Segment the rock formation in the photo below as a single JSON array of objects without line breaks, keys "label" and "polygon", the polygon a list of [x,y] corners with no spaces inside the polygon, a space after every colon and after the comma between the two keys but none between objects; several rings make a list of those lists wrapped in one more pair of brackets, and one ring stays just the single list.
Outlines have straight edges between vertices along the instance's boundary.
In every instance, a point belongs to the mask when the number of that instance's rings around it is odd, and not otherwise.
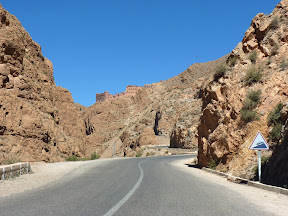
[{"label": "rock formation", "polygon": [[[30,36],[21,25],[17,18],[5,11],[0,4],[0,93],[0,162],[11,159],[34,161],[36,160],[53,161],[57,161],[73,154],[81,156],[85,155],[85,146],[79,140],[85,130],[84,123],[79,122],[77,118],[77,109],[73,102],[71,95],[67,90],[55,86],[53,75],[53,67],[51,62],[42,55],[40,46],[32,40]],[[72,125],[76,126],[71,130]]]},{"label": "rock formation", "polygon": [[[261,131],[267,139],[272,128],[267,124],[267,117],[277,104],[287,102],[288,98],[288,72],[287,63],[288,45],[287,40],[288,16],[288,1],[286,0],[279,3],[270,15],[258,14],[253,20],[243,39],[231,53],[228,57],[226,63],[228,70],[219,80],[215,80],[204,86],[202,93],[202,99],[203,103],[202,114],[198,128],[198,161],[201,166],[207,166],[212,162],[218,164],[217,169],[230,172],[241,177],[252,178],[255,173],[253,169],[257,164],[256,152],[248,150],[257,132]],[[274,147],[270,140],[272,147],[272,151],[265,152],[264,156],[270,157],[271,154],[276,155],[271,157],[271,163],[277,156],[278,158],[270,170],[277,174],[287,166],[287,157],[282,155],[279,159],[280,152],[287,146],[285,141],[280,145]],[[261,93],[259,104],[249,105],[247,101],[248,94],[257,91]],[[258,113],[255,121],[245,120],[245,107],[252,106],[254,110],[249,109],[250,113]],[[283,177],[288,184],[287,174],[283,174],[276,177],[279,179]],[[277,167],[276,164],[281,165]]]}]

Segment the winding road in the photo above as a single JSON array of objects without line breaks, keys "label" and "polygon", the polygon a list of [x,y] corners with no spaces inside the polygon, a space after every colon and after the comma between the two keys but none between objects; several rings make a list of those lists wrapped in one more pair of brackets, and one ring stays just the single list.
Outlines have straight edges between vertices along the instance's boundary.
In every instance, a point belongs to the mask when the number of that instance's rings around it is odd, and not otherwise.
[{"label": "winding road", "polygon": [[0,215],[19,216],[44,216],[48,215],[91,216],[99,215],[103,216],[120,215],[126,216],[131,215],[159,216],[192,215],[259,215],[263,216],[272,214],[256,206],[235,190],[231,190],[227,187],[189,172],[185,172],[173,164],[179,160],[188,159],[192,160],[195,156],[189,156],[173,156],[141,158],[133,158],[97,161],[85,165],[61,179],[49,184],[44,187],[0,199]]}]

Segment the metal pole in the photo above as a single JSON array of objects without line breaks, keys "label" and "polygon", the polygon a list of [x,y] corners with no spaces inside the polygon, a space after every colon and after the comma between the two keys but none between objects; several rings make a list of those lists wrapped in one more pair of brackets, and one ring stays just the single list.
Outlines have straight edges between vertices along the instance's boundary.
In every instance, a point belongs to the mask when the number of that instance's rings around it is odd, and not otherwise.
[{"label": "metal pole", "polygon": [[258,168],[259,182],[261,182],[261,150],[258,150]]},{"label": "metal pole", "polygon": [[113,159],[115,156],[115,142],[114,140],[113,149]]}]

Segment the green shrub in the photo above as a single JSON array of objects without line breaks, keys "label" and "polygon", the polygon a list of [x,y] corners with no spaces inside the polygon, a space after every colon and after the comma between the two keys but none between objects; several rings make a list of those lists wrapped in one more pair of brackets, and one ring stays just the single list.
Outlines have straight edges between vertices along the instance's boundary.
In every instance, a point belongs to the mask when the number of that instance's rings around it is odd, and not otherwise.
[{"label": "green shrub", "polygon": [[256,108],[256,107],[259,103],[261,100],[261,90],[256,90],[258,91],[252,90],[247,93],[246,97],[243,102],[243,109],[247,110],[251,110],[255,108]]},{"label": "green shrub", "polygon": [[244,122],[249,122],[255,120],[257,116],[257,113],[254,111],[252,110],[259,104],[261,100],[261,90],[256,90],[258,91],[252,90],[247,93],[246,97],[243,102],[243,107],[240,112],[241,118]]},{"label": "green shrub", "polygon": [[256,111],[243,109],[240,111],[241,118],[243,121],[247,123],[253,121],[257,118],[257,114]]},{"label": "green shrub", "polygon": [[143,149],[141,149],[141,150],[136,152],[136,157],[141,157],[143,153]]},{"label": "green shrub", "polygon": [[79,158],[74,155],[72,156],[68,157],[67,156],[66,161],[79,161]]},{"label": "green shrub", "polygon": [[92,160],[99,159],[100,157],[100,155],[95,152],[92,154],[91,153],[90,160]]},{"label": "green shrub", "polygon": [[211,159],[207,166],[209,168],[215,170],[218,164],[217,160],[215,159]]},{"label": "green shrub", "polygon": [[260,89],[258,90],[252,90],[248,92],[246,97],[252,101],[258,104],[261,100],[261,91]]},{"label": "green shrub", "polygon": [[269,28],[274,30],[278,28],[279,24],[279,19],[280,18],[276,17],[275,17],[271,22],[269,27],[271,27]]},{"label": "green shrub", "polygon": [[248,110],[253,110],[255,107],[256,109],[256,107],[258,103],[253,101],[248,98],[244,98],[246,99],[243,101],[243,109]]},{"label": "green shrub", "polygon": [[227,70],[227,68],[225,64],[221,64],[217,66],[215,70],[214,79],[214,81],[218,81],[220,78],[224,76]]},{"label": "green shrub", "polygon": [[273,141],[277,141],[277,142],[281,139],[281,135],[282,125],[281,123],[276,123],[278,124],[273,125],[273,127],[270,133],[269,134],[269,139]]},{"label": "green shrub", "polygon": [[274,124],[275,125],[279,123],[281,123],[281,111],[283,107],[282,103],[278,103],[280,104],[277,104],[275,108],[270,112],[267,118],[268,122],[269,127],[270,126]]},{"label": "green shrub", "polygon": [[255,64],[257,59],[257,52],[258,51],[254,50],[250,52],[248,56],[248,58],[251,62]]},{"label": "green shrub", "polygon": [[233,67],[234,67],[237,61],[237,57],[235,56],[231,57],[229,60],[229,65]]},{"label": "green shrub", "polygon": [[261,165],[265,165],[269,162],[270,156],[262,156],[261,159]]},{"label": "green shrub", "polygon": [[273,127],[269,134],[269,139],[273,141],[278,142],[281,138],[282,123],[281,116],[281,111],[283,107],[282,103],[279,103],[269,114],[267,118],[269,127],[270,126],[273,125]]},{"label": "green shrub", "polygon": [[248,85],[251,85],[252,84],[260,81],[262,77],[262,73],[260,69],[256,69],[256,67],[252,66],[254,67],[249,68],[246,73],[244,80]]}]

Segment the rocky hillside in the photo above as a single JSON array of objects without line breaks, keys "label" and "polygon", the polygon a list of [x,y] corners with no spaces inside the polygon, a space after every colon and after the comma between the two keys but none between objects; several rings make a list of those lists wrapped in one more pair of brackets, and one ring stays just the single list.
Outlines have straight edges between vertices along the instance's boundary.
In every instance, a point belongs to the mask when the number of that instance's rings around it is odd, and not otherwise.
[{"label": "rocky hillside", "polygon": [[255,167],[257,163],[256,151],[247,150],[257,133],[257,131],[261,131],[268,140],[271,146],[271,150],[264,153],[263,159],[265,162],[263,172],[263,181],[281,186],[288,185],[288,173],[283,171],[288,169],[287,133],[288,79],[288,1],[284,0],[279,3],[270,15],[258,14],[253,20],[243,39],[231,53],[221,71],[215,74],[213,81],[203,87],[202,98],[203,106],[200,121],[198,128],[198,163],[202,166],[217,167],[218,170],[229,172],[242,177],[249,178],[253,178],[255,174]]},{"label": "rocky hillside", "polygon": [[53,67],[51,62],[42,55],[40,46],[32,40],[30,36],[21,25],[17,18],[5,11],[0,4],[0,157],[0,162],[18,160],[35,161],[33,160],[57,161],[74,154],[81,156],[85,156],[85,142],[83,142],[83,135],[85,135],[85,125],[84,121],[78,119],[80,107],[74,104],[70,93],[65,89],[55,86],[53,75]]},{"label": "rocky hillside", "polygon": [[[101,154],[107,156],[111,156],[112,152],[112,144],[116,139],[117,154],[123,156],[135,156],[141,147],[150,144],[158,144],[155,136],[160,136],[170,138],[170,146],[180,148],[197,149],[197,127],[201,112],[201,88],[206,83],[213,79],[213,73],[217,65],[225,63],[227,56],[212,62],[191,65],[186,71],[177,76],[159,83],[154,83],[154,89],[144,89],[134,97],[126,98],[105,102],[96,103],[87,110],[85,115],[89,116],[90,122],[93,128],[93,132],[88,137],[92,140],[97,140],[98,146],[102,146]],[[110,152],[109,154],[104,152]]]}]

